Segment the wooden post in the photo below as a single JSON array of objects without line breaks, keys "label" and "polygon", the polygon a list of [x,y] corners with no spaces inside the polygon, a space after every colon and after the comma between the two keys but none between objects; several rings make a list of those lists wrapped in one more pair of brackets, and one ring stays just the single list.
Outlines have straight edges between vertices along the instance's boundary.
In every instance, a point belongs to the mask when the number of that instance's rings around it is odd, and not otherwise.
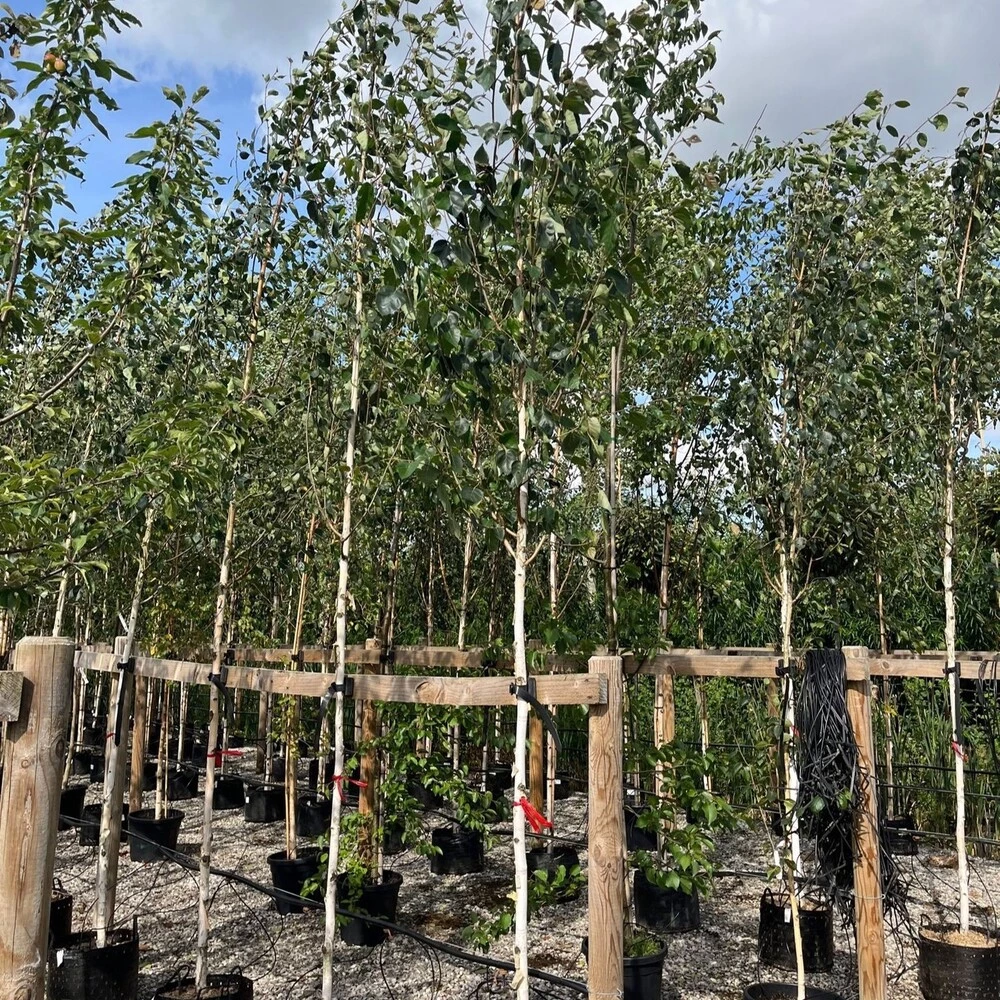
[{"label": "wooden post", "polygon": [[588,901],[589,923],[588,1000],[603,1000],[623,997],[623,933],[625,914],[625,842],[623,788],[623,734],[622,658],[615,656],[594,656],[589,661],[590,673],[603,673],[607,678],[607,705],[591,706],[589,717],[589,785],[591,797],[588,830]]},{"label": "wooden post", "polygon": [[16,647],[14,669],[23,675],[19,719],[8,724],[3,756],[5,778],[0,796],[0,937],[0,996],[14,1000],[43,1000],[48,949],[49,917],[63,768],[73,684],[74,643],[71,638],[23,638]]},{"label": "wooden post", "polygon": [[[656,674],[654,685],[654,742],[657,749],[674,741],[675,735],[675,717],[674,680],[672,674]],[[663,796],[663,765],[657,762],[655,778],[655,794],[658,800]]]},{"label": "wooden post", "polygon": [[541,718],[533,711],[529,719],[529,800],[531,804],[537,811],[542,812],[544,808],[545,771],[544,766],[544,728]]},{"label": "wooden post", "polygon": [[[364,748],[360,763],[359,814],[365,818],[359,831],[359,855],[370,874],[377,869],[377,851],[375,842],[378,795],[378,760],[373,744],[379,733],[378,706],[374,700],[370,699],[360,703],[360,743],[357,749]],[[382,673],[381,668],[370,664],[363,664],[361,672],[365,674]],[[365,643],[365,649],[380,648],[378,640],[368,639]]]},{"label": "wooden post", "polygon": [[[859,993],[861,1000],[886,1000],[887,992],[885,949],[885,936],[878,833],[878,805],[874,743],[872,730],[871,701],[872,685],[866,669],[864,680],[847,681],[847,707],[857,748],[861,801],[855,814],[854,877]],[[868,658],[868,650],[863,647],[845,647],[843,651],[847,660]]]},{"label": "wooden post", "polygon": [[143,800],[143,782],[145,765],[147,754],[147,724],[149,693],[149,679],[143,676],[135,677],[134,694],[134,718],[129,789],[129,809],[130,813],[142,808]]},{"label": "wooden post", "polygon": [[[97,947],[105,947],[107,933],[113,928],[116,902],[117,881],[126,772],[128,763],[128,731],[131,711],[134,675],[127,670],[119,672],[119,678],[115,680],[109,705],[108,724],[109,735],[106,741],[106,765],[96,882],[95,929],[97,933]],[[120,742],[116,747],[113,733],[119,682],[125,685],[122,701],[122,716]],[[128,642],[127,637],[118,637],[115,643],[115,653],[121,656]]]}]

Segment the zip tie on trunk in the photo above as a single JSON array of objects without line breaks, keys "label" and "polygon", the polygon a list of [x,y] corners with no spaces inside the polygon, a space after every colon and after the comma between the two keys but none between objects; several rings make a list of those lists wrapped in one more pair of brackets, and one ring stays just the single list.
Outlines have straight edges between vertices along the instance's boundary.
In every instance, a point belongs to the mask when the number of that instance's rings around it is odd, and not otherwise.
[{"label": "zip tie on trunk", "polygon": [[222,763],[224,757],[229,758],[237,758],[241,755],[239,750],[227,750],[217,749],[211,753],[216,767],[221,767]]},{"label": "zip tie on trunk", "polygon": [[[334,776],[332,782],[336,787],[339,795],[342,802],[346,801],[343,791],[343,783],[345,779],[344,775],[340,774]],[[357,779],[347,778],[347,782],[354,785],[359,788],[368,788],[368,782]]]},{"label": "zip tie on trunk", "polygon": [[964,764],[968,762],[968,754],[963,749],[962,745],[957,741],[952,741],[951,747],[956,756],[961,758]]}]

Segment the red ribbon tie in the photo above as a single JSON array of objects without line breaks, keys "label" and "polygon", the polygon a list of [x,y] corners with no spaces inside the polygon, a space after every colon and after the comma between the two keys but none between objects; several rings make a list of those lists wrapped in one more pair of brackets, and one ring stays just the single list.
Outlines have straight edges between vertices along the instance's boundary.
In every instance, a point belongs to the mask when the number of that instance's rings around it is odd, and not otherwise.
[{"label": "red ribbon tie", "polygon": [[532,806],[528,798],[523,796],[515,804],[523,809],[526,819],[536,834],[541,833],[543,829],[553,829],[553,824],[545,816]]}]

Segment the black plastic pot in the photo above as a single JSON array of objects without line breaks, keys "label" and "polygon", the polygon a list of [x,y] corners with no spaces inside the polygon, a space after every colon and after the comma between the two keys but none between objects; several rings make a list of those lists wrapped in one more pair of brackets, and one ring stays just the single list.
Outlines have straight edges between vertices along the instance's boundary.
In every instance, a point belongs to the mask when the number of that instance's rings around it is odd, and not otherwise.
[{"label": "black plastic pot", "polygon": [[559,801],[568,799],[572,793],[572,780],[571,776],[565,773],[557,773],[555,785],[555,799]]},{"label": "black plastic pot", "polygon": [[203,741],[194,740],[191,745],[190,753],[188,755],[190,762],[196,766],[201,767],[206,766],[207,760],[207,743]]},{"label": "black plastic pot", "polygon": [[100,784],[104,782],[105,766],[105,755],[102,753],[94,752],[90,754],[89,763],[89,779],[91,784]]},{"label": "black plastic pot", "polygon": [[443,799],[419,782],[413,781],[408,786],[408,790],[421,808],[425,810],[435,810],[441,808],[443,804]]},{"label": "black plastic pot", "polygon": [[[567,846],[555,846],[551,852],[545,847],[535,848],[528,851],[526,855],[528,871],[532,873],[537,871],[556,872],[558,868],[564,867],[568,875],[572,868],[581,864],[577,851]],[[581,893],[579,885],[569,888],[562,888],[554,895],[559,902],[567,902],[577,899]]]},{"label": "black plastic pot", "polygon": [[85,749],[75,750],[72,756],[72,761],[71,772],[73,776],[85,776],[89,777],[90,771],[90,758],[91,754],[90,750]]},{"label": "black plastic pot", "polygon": [[88,725],[84,727],[82,743],[86,746],[97,748],[103,746],[107,735],[106,722],[102,725]]},{"label": "black plastic pot", "polygon": [[430,873],[456,875],[476,873],[482,871],[484,866],[484,850],[483,837],[480,832],[468,830],[461,827],[440,827],[433,830],[431,836],[432,846],[440,849],[441,853],[430,856]]},{"label": "black plastic pot", "polygon": [[51,947],[58,948],[65,947],[69,942],[72,931],[72,912],[73,896],[64,890],[59,880],[54,880],[50,906],[49,939]]},{"label": "black plastic pot", "polygon": [[158,988],[153,996],[153,1000],[193,1000],[200,996],[214,1000],[254,1000],[253,981],[237,973],[229,974],[209,974],[207,978],[207,988],[199,994],[196,989],[196,981],[193,977],[175,980]]},{"label": "black plastic pot", "polygon": [[315,838],[329,831],[332,811],[332,802],[330,798],[311,795],[305,795],[298,798],[296,804],[296,821],[299,835],[308,838]]},{"label": "black plastic pot", "polygon": [[984,946],[939,940],[938,935],[958,931],[955,925],[920,926],[918,941],[918,984],[925,1000],[993,1000],[1000,997],[1000,941],[992,935],[985,935],[990,945]]},{"label": "black plastic pot", "polygon": [[271,777],[274,782],[279,783],[284,782],[286,770],[285,764],[285,760],[283,756],[273,756],[271,762]]},{"label": "black plastic pot", "polygon": [[639,813],[635,809],[625,808],[625,822],[627,851],[657,851],[657,840],[654,833],[638,826]]},{"label": "black plastic pot", "polygon": [[[667,953],[667,945],[665,941],[661,951],[653,955],[635,958],[625,957],[623,961],[623,1000],[660,1000],[662,987],[663,967]],[[588,940],[586,936],[583,940],[583,957],[588,958]]]},{"label": "black plastic pot", "polygon": [[[102,817],[103,807],[101,803],[94,803],[84,807],[79,828],[78,842],[80,846],[98,846],[100,837],[100,826]],[[129,808],[127,803],[123,803],[122,814],[121,843],[125,844],[128,840],[127,829]]]},{"label": "black plastic pot", "polygon": [[244,785],[242,779],[232,775],[219,774],[215,779],[213,802],[213,808],[218,811],[229,811],[245,807],[245,800]]},{"label": "black plastic pot", "polygon": [[60,817],[58,823],[58,829],[63,832],[77,827],[81,818],[87,789],[87,785],[71,785],[61,791],[60,802]]},{"label": "black plastic pot", "polygon": [[[276,852],[268,856],[267,861],[270,868],[274,887],[301,897],[304,883],[317,875],[319,868],[319,853],[317,848],[298,852],[297,858],[289,860],[285,851]],[[303,905],[281,898],[275,898],[275,905],[279,914],[284,915],[303,912]]]},{"label": "black plastic pot", "polygon": [[130,814],[128,821],[129,832],[136,835],[130,837],[130,856],[133,861],[146,862],[160,860],[164,855],[160,848],[176,850],[179,833],[184,816],[182,810],[168,809],[164,818],[157,820],[155,816],[155,809],[142,809]]},{"label": "black plastic pot", "polygon": [[[743,994],[743,1000],[796,1000],[798,994],[796,985],[772,983],[758,983],[745,988]],[[841,995],[822,989],[811,987],[806,987],[806,1000],[843,1000]]]},{"label": "black plastic pot", "polygon": [[403,841],[403,825],[396,823],[390,823],[383,826],[382,837],[382,852],[384,856],[394,856],[402,853],[405,849],[405,845]]},{"label": "black plastic pot", "polygon": [[134,924],[131,929],[120,929],[109,932],[107,947],[97,948],[95,931],[71,934],[66,946],[51,950],[49,960],[49,983],[46,995],[49,1000],[136,1000],[138,990],[139,940],[137,929]]},{"label": "black plastic pot", "polygon": [[[168,778],[168,798],[173,801],[182,801],[198,796],[199,774],[195,769],[176,765],[170,772]],[[240,789],[240,805],[242,805],[242,783]]]},{"label": "black plastic pot", "polygon": [[[758,937],[758,957],[763,964],[794,971],[796,967],[794,932],[788,896],[774,894],[770,889],[766,889],[761,897]],[[833,911],[829,904],[800,899],[799,911],[805,972],[828,972],[833,968],[834,959]]]},{"label": "black plastic pot", "polygon": [[633,893],[636,921],[642,925],[662,934],[680,933],[700,929],[700,908],[697,890],[687,893],[677,889],[662,888],[651,882],[642,870],[636,870],[634,879]]},{"label": "black plastic pot", "polygon": [[283,787],[274,787],[252,786],[247,783],[244,800],[244,820],[249,823],[269,823],[281,821],[285,818],[285,793]]},{"label": "black plastic pot", "polygon": [[[338,874],[337,885],[338,905],[345,909],[391,922],[396,920],[399,890],[403,880],[402,875],[386,868],[383,873],[383,881],[378,884],[362,886],[359,897],[352,898],[348,890],[346,873]],[[351,945],[373,947],[383,942],[388,936],[387,929],[360,918],[351,918],[340,926],[340,939]]]},{"label": "black plastic pot", "polygon": [[915,825],[913,817],[908,815],[886,819],[885,824],[889,849],[892,854],[902,856],[915,856],[918,852],[918,843],[914,833]]},{"label": "black plastic pot", "polygon": [[512,787],[512,776],[509,768],[500,768],[486,772],[485,777],[485,790],[491,793],[495,800],[504,797],[506,791]]},{"label": "black plastic pot", "polygon": [[158,764],[156,760],[145,761],[143,768],[142,787],[142,792],[155,791],[157,778]]},{"label": "black plastic pot", "polygon": [[[319,782],[319,758],[313,758],[309,760],[307,772],[308,787],[310,791],[317,791]],[[323,786],[324,790],[329,788],[333,782],[334,772],[334,762],[327,759],[325,769],[325,778]]]}]

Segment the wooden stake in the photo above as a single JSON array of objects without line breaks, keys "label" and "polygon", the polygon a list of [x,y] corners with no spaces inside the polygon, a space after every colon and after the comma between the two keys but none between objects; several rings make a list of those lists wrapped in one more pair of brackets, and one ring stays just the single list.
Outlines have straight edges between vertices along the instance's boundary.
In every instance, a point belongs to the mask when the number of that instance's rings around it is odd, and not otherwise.
[{"label": "wooden stake", "polygon": [[[373,745],[379,734],[378,705],[373,699],[364,701],[361,713],[361,740],[360,747],[364,748],[360,767],[359,814],[366,818],[359,829],[358,856],[370,876],[377,872],[377,854],[375,840],[375,829],[377,810],[377,787],[379,775],[377,755]],[[381,673],[380,669],[371,665],[364,665],[361,671],[366,674]],[[378,647],[378,640],[366,640],[366,648],[370,642],[372,648]]]},{"label": "wooden stake", "polygon": [[607,676],[607,705],[592,706],[589,717],[589,785],[591,797],[588,830],[588,903],[589,925],[588,1000],[604,1000],[623,997],[623,981],[625,898],[625,838],[622,781],[623,760],[622,659],[615,656],[595,656],[590,659],[589,671]]},{"label": "wooden stake", "polygon": [[54,869],[62,775],[71,700],[74,648],[71,638],[22,638],[15,651],[14,669],[24,675],[18,721],[8,723],[3,756],[5,778],[0,797],[0,996],[20,1000],[44,1000],[52,878]]},{"label": "wooden stake", "polygon": [[[675,735],[675,717],[674,684],[672,675],[662,674],[655,677],[654,700],[654,742],[657,749],[673,742]],[[662,763],[657,763],[655,774],[655,793],[658,799],[663,796],[664,776]]]},{"label": "wooden stake", "polygon": [[138,675],[135,679],[134,698],[134,718],[132,744],[131,768],[128,799],[130,814],[142,808],[143,798],[143,784],[144,770],[147,753],[147,724],[149,693],[149,679]]},{"label": "wooden stake", "polygon": [[529,744],[530,748],[529,767],[529,794],[531,805],[540,813],[544,808],[545,771],[544,764],[544,728],[541,719],[536,713],[532,712],[529,719]]},{"label": "wooden stake", "polygon": [[[847,681],[847,705],[853,733],[858,750],[858,766],[862,795],[859,809],[855,813],[854,885],[859,985],[859,996],[865,1000],[886,1000],[887,995],[884,922],[880,867],[876,770],[871,711],[871,680]],[[843,651],[847,659],[866,658],[869,651],[863,647],[845,647]]]}]

